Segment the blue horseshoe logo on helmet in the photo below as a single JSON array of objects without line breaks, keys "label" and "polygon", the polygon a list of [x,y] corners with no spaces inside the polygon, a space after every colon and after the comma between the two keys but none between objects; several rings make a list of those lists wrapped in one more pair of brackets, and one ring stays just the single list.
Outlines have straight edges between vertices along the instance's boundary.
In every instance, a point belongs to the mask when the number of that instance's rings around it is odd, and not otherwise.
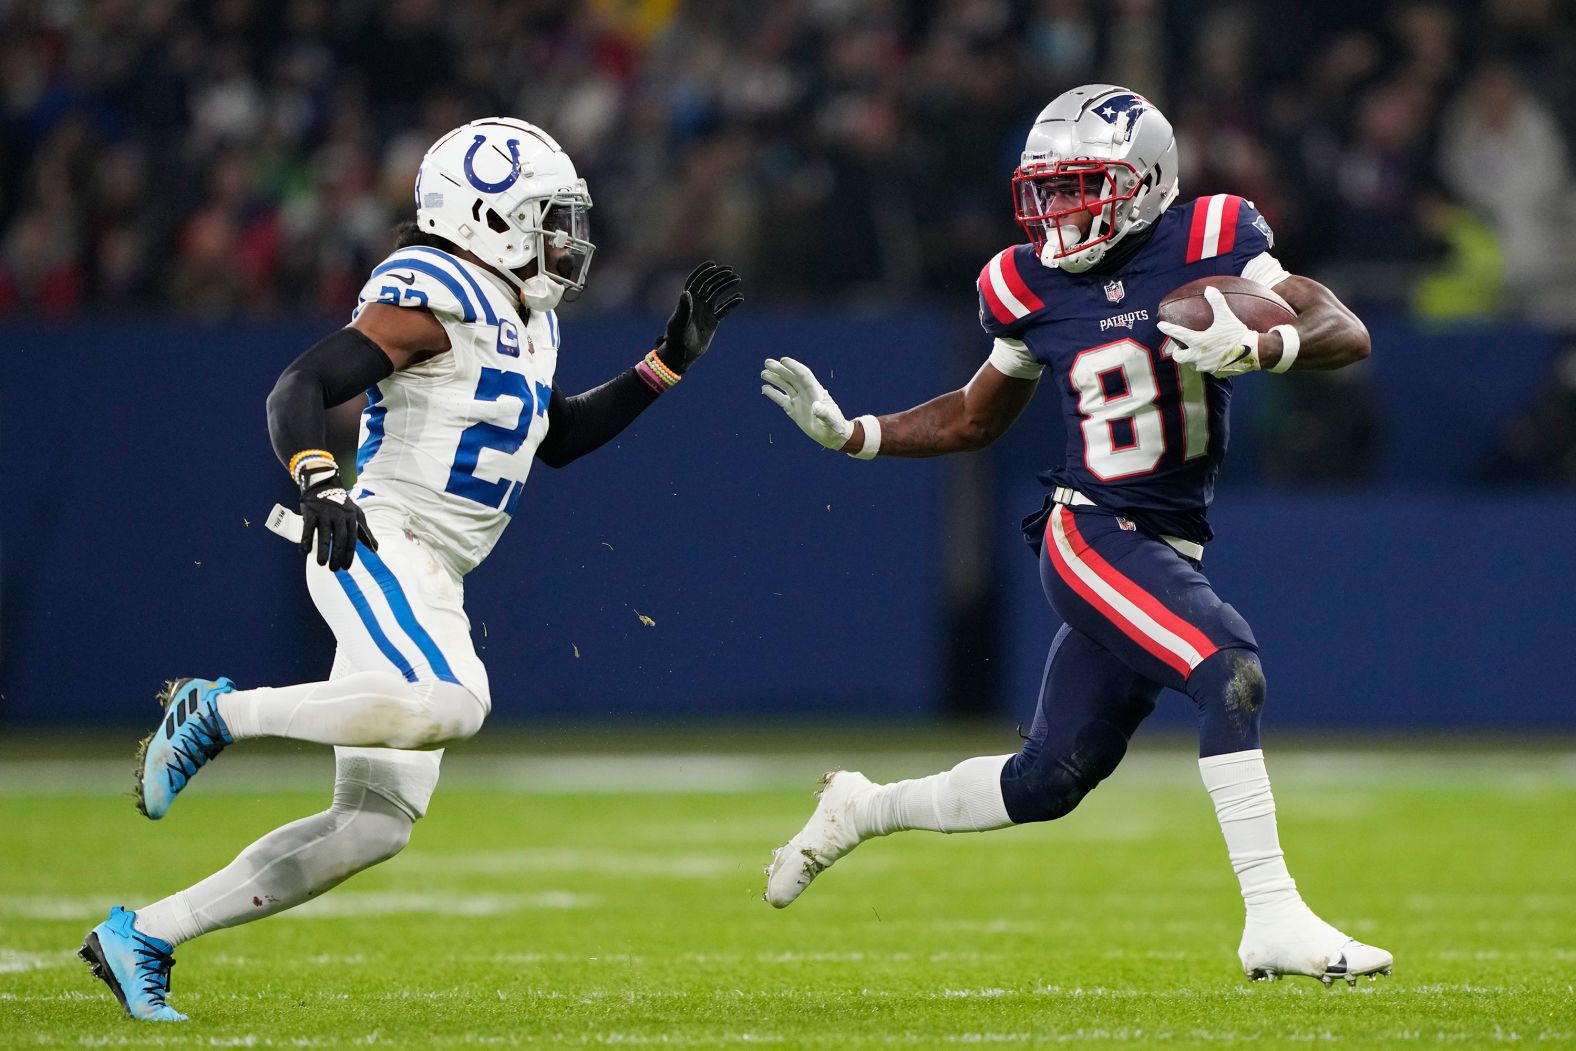
[{"label": "blue horseshoe logo on helmet", "polygon": [[486,135],[476,134],[472,145],[465,156],[463,170],[470,183],[479,190],[486,193],[500,193],[514,184],[520,176],[520,157],[519,153],[520,139],[510,139],[506,141],[510,154],[512,166],[507,177],[497,182],[486,182],[479,178],[474,170],[473,163],[475,155],[486,141]]}]

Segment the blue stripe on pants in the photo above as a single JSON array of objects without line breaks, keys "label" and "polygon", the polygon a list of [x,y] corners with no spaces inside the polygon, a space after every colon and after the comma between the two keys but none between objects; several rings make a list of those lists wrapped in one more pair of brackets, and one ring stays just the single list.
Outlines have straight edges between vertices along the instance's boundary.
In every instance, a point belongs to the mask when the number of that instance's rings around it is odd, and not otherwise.
[{"label": "blue stripe on pants", "polygon": [[339,570],[334,574],[360,617],[370,636],[380,651],[400,672],[407,681],[416,683],[417,677],[413,667],[382,630],[365,596],[347,570]]},{"label": "blue stripe on pants", "polygon": [[399,583],[392,572],[376,553],[364,545],[358,545],[357,553],[383,592],[400,626],[416,644],[440,681],[460,684],[435,641],[416,619],[414,612]]}]

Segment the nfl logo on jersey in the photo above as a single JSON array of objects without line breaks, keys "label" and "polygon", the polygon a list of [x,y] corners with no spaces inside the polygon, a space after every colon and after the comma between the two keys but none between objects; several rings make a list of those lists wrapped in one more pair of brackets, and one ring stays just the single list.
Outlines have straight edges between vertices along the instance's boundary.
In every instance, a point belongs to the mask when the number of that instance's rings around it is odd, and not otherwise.
[{"label": "nfl logo on jersey", "polygon": [[1103,286],[1104,292],[1108,302],[1115,304],[1121,302],[1125,297],[1125,290],[1121,281],[1114,279]]}]

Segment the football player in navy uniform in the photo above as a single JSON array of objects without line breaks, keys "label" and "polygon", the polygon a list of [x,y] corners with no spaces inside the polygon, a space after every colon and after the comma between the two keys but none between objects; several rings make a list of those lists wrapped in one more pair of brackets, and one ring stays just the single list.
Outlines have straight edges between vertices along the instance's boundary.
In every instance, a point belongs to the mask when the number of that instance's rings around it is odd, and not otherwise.
[{"label": "football player in navy uniform", "polygon": [[[818,874],[866,839],[900,830],[979,831],[1062,817],[1116,768],[1163,686],[1186,693],[1197,706],[1201,776],[1212,798],[1244,900],[1247,921],[1238,956],[1250,978],[1302,974],[1325,981],[1389,972],[1391,953],[1359,942],[1319,918],[1303,901],[1284,861],[1258,732],[1266,681],[1251,628],[1201,573],[1214,485],[1226,444],[1231,379],[1250,372],[1340,368],[1369,356],[1365,326],[1321,284],[1286,272],[1272,254],[1272,230],[1247,199],[1221,193],[1178,205],[1178,160],[1172,126],[1143,96],[1113,85],[1086,85],[1060,95],[1037,116],[1012,181],[1016,216],[1031,242],[1002,250],[985,265],[978,281],[981,322],[995,342],[988,360],[964,387],[902,412],[848,420],[807,366],[791,359],[765,361],[763,392],[818,443],[864,460],[878,455],[920,457],[984,448],[1003,434],[1029,403],[1043,377],[1057,392],[1067,437],[1066,461],[1043,475],[1050,492],[1024,531],[1039,555],[1042,586],[1064,625],[1052,641],[1033,729],[1017,754],[971,758],[933,776],[880,785],[851,770],[829,773],[809,823],[772,857],[765,899],[778,908],[790,905]],[[1160,321],[1159,306],[1166,294],[1198,278],[1240,276],[1271,287],[1296,311],[1295,322],[1253,332],[1235,316],[1217,288],[1205,291],[1213,322],[1195,331]]]}]

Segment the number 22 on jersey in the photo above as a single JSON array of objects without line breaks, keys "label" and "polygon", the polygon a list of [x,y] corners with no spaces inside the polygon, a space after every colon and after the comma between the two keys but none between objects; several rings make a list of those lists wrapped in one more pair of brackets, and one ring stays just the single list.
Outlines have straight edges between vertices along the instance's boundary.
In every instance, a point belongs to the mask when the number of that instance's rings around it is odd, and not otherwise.
[{"label": "number 22 on jersey", "polygon": [[507,397],[522,403],[516,423],[510,428],[489,422],[478,422],[466,428],[461,434],[445,490],[488,507],[501,508],[511,515],[523,489],[519,479],[501,473],[496,481],[488,481],[474,476],[483,449],[492,449],[509,456],[517,452],[526,439],[533,417],[546,413],[552,389],[547,385],[536,382],[533,394],[532,382],[520,373],[483,367],[475,396],[477,402],[495,402]]},{"label": "number 22 on jersey", "polygon": [[[1078,399],[1086,467],[1100,481],[1112,481],[1153,472],[1167,449],[1167,422],[1161,415],[1161,377],[1157,375],[1150,349],[1129,337],[1080,352],[1069,369],[1069,382]],[[1172,361],[1181,409],[1179,421],[1185,461],[1206,455],[1209,443],[1209,419],[1206,382],[1202,374]],[[1163,342],[1160,355],[1170,360],[1171,340]]]}]

